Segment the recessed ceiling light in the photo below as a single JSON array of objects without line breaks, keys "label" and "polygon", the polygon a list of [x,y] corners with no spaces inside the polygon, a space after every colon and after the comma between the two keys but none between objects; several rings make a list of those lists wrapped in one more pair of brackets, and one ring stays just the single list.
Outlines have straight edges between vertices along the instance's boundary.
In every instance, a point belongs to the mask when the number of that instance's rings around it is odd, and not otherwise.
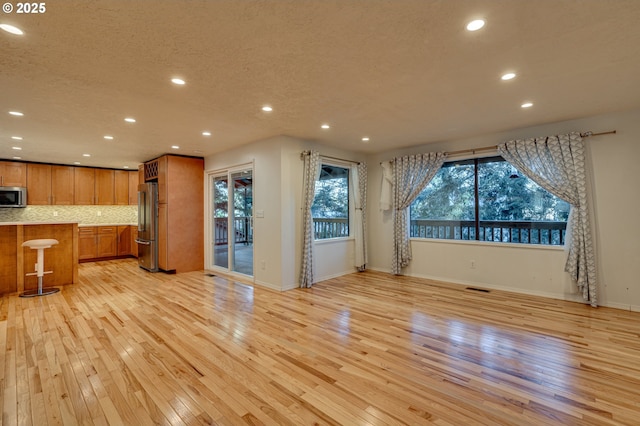
[{"label": "recessed ceiling light", "polygon": [[477,19],[472,21],[467,24],[466,29],[469,31],[476,31],[480,29],[485,25],[485,21],[481,19]]},{"label": "recessed ceiling light", "polygon": [[180,147],[176,145],[171,146],[172,149],[179,149]]},{"label": "recessed ceiling light", "polygon": [[172,77],[171,82],[177,85],[185,85],[186,82],[182,79],[178,78],[173,78]]},{"label": "recessed ceiling light", "polygon": [[82,155],[84,156],[82,157],[90,157],[91,155],[86,153]]},{"label": "recessed ceiling light", "polygon": [[510,80],[516,77],[516,74],[511,72],[503,75],[501,77],[502,80]]},{"label": "recessed ceiling light", "polygon": [[109,135],[105,135],[104,138],[104,139],[109,140],[113,140],[114,138],[114,137]]},{"label": "recessed ceiling light", "polygon": [[533,103],[529,102],[526,102],[521,105],[522,108],[529,108],[533,106]]},{"label": "recessed ceiling light", "polygon": [[362,140],[364,142],[369,142],[370,140],[370,138],[368,137],[363,137]]},{"label": "recessed ceiling light", "polygon": [[134,123],[137,121],[134,118],[128,117],[123,120],[130,123]]},{"label": "recessed ceiling light", "polygon": [[[0,29],[1,29],[12,34],[19,35],[23,35],[24,33],[22,30],[14,26],[6,24],[0,24]],[[5,7],[7,4],[9,3],[5,3]]]},{"label": "recessed ceiling light", "polygon": [[211,132],[207,131],[203,131],[202,134],[204,136],[211,136]]},{"label": "recessed ceiling light", "polygon": [[271,106],[267,105],[266,105],[262,107],[262,110],[266,112],[270,112],[274,109]]},{"label": "recessed ceiling light", "polygon": [[25,115],[21,112],[15,111],[9,111],[9,114],[15,116],[23,116]]},{"label": "recessed ceiling light", "polygon": [[22,149],[21,147],[13,146],[12,149],[15,150],[22,150]]},{"label": "recessed ceiling light", "polygon": [[11,139],[16,140],[23,140],[23,138],[19,136],[12,136]]},{"label": "recessed ceiling light", "polygon": [[330,125],[328,124],[322,124],[321,127],[323,129],[329,129],[330,127]]}]

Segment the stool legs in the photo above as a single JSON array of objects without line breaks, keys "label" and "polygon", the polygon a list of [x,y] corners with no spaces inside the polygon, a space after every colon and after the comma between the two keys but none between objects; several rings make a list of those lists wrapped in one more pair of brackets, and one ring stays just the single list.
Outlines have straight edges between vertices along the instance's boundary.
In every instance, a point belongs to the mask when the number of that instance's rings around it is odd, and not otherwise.
[{"label": "stool legs", "polygon": [[21,297],[32,297],[46,295],[55,293],[60,291],[58,290],[60,289],[51,287],[43,288],[43,277],[45,273],[51,273],[49,272],[44,272],[44,249],[38,247],[37,252],[37,262],[35,266],[36,272],[26,275],[36,275],[38,279],[38,286],[37,290],[32,290],[26,291],[19,296]]}]

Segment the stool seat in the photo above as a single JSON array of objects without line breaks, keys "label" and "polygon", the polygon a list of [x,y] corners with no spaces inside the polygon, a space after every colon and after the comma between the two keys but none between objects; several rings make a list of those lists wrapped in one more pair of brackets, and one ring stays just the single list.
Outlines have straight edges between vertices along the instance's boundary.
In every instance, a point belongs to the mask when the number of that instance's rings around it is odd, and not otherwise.
[{"label": "stool seat", "polygon": [[29,240],[22,243],[23,248],[24,247],[28,247],[32,249],[43,249],[50,248],[50,247],[59,243],[59,241],[55,239],[35,239],[33,240]]},{"label": "stool seat", "polygon": [[35,272],[26,274],[27,276],[36,275],[38,279],[38,286],[37,290],[26,291],[19,296],[21,297],[28,297],[41,296],[58,292],[59,288],[43,288],[43,276],[46,274],[52,273],[52,271],[44,272],[44,250],[60,243],[55,239],[34,239],[23,242],[21,246],[37,250],[37,262],[35,265]]}]

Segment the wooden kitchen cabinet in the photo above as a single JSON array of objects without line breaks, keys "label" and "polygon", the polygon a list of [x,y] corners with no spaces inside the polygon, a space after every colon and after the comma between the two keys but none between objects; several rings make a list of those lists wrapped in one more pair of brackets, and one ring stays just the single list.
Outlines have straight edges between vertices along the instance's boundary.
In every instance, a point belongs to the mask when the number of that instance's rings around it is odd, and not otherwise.
[{"label": "wooden kitchen cabinet", "polygon": [[99,226],[97,232],[97,257],[99,258],[114,257],[118,256],[118,243],[117,226]]},{"label": "wooden kitchen cabinet", "polygon": [[136,241],[138,237],[138,230],[137,226],[130,226],[131,249],[130,254],[135,257],[137,258],[138,256],[138,245]]},{"label": "wooden kitchen cabinet", "polygon": [[[152,171],[158,170],[155,178],[158,183],[158,196],[159,200],[158,217],[158,264],[160,269],[167,271],[184,272],[198,270],[204,268],[204,162],[202,158],[167,155],[153,161]],[[154,175],[147,172],[147,163],[145,163],[145,177]]]},{"label": "wooden kitchen cabinet", "polygon": [[51,167],[51,200],[53,205],[73,205],[74,203],[75,186],[74,181],[74,171],[75,167],[71,166],[53,165]]},{"label": "wooden kitchen cabinet", "polygon": [[84,260],[93,259],[97,258],[97,227],[79,227],[78,230],[79,235],[78,240],[78,260]]},{"label": "wooden kitchen cabinet", "polygon": [[43,164],[27,163],[27,193],[28,205],[72,205],[74,194],[74,172],[73,167]]},{"label": "wooden kitchen cabinet", "polygon": [[114,205],[130,205],[129,194],[130,189],[129,186],[129,178],[130,172],[123,170],[114,170]]},{"label": "wooden kitchen cabinet", "polygon": [[[133,254],[137,257],[137,245],[134,253],[132,249],[134,240],[137,236],[137,227],[128,225],[116,225],[114,226],[97,226],[79,227],[79,260],[83,261],[96,260],[129,256]],[[136,231],[134,237],[133,232]]]},{"label": "wooden kitchen cabinet", "polygon": [[111,205],[115,204],[115,170],[105,169],[94,169],[95,181],[95,205]]},{"label": "wooden kitchen cabinet", "polygon": [[26,163],[6,161],[0,161],[0,186],[23,187],[27,187],[27,174]]},{"label": "wooden kitchen cabinet", "polygon": [[128,172],[128,183],[129,187],[128,191],[129,205],[137,205],[138,201],[138,197],[139,173],[137,170]]},{"label": "wooden kitchen cabinet", "polygon": [[118,237],[117,248],[117,256],[127,256],[132,254],[131,251],[132,246],[131,241],[131,226],[127,225],[117,226],[117,233]]},{"label": "wooden kitchen cabinet", "polygon": [[12,293],[17,291],[17,268],[18,256],[16,240],[17,242],[17,226],[0,226],[0,294]]},{"label": "wooden kitchen cabinet", "polygon": [[166,203],[158,204],[158,230],[157,234],[158,256],[158,267],[163,270],[168,271],[172,269],[168,259],[168,250],[170,243],[168,235],[168,219],[167,215],[168,207]]},{"label": "wooden kitchen cabinet", "polygon": [[52,188],[51,173],[52,166],[47,164],[27,163],[27,201],[28,205],[49,205],[52,203],[51,192]]},{"label": "wooden kitchen cabinet", "polygon": [[74,205],[93,205],[95,202],[95,171],[93,168],[75,167],[74,170]]}]

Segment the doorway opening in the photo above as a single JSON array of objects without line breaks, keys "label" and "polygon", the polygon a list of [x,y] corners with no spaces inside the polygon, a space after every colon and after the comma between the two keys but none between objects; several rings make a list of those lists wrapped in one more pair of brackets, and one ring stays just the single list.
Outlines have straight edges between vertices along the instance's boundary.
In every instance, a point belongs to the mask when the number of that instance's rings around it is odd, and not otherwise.
[{"label": "doorway opening", "polygon": [[253,171],[251,166],[211,173],[209,185],[210,191],[209,219],[210,223],[210,255],[209,262],[213,268],[221,268],[233,272],[249,276],[253,276],[253,183]]}]

